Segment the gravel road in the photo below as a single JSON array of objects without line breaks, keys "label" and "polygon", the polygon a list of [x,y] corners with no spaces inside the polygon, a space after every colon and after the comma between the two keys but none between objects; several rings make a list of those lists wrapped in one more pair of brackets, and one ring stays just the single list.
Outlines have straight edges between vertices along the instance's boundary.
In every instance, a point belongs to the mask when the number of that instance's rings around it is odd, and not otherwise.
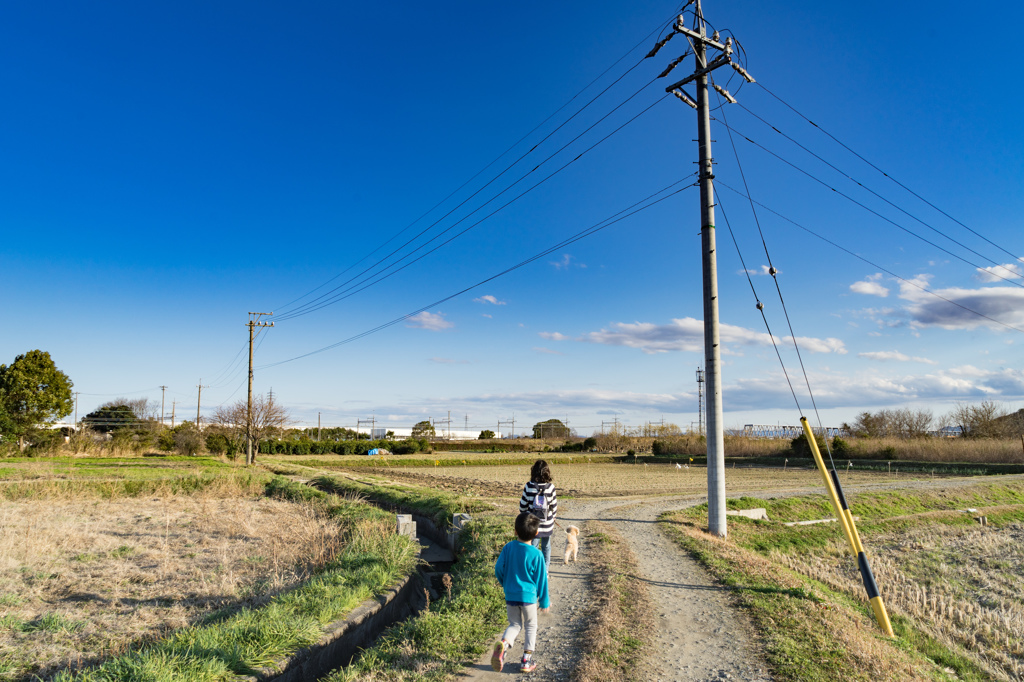
[{"label": "gravel road", "polygon": [[[698,682],[728,680],[759,682],[770,680],[751,622],[734,605],[728,590],[717,585],[700,566],[663,535],[655,521],[661,512],[698,504],[703,498],[648,498],[642,501],[606,500],[561,500],[558,521],[583,526],[587,520],[596,519],[612,524],[630,544],[641,564],[641,579],[647,583],[653,602],[657,605],[655,644],[645,677],[656,682]],[[516,675],[525,682],[568,681],[578,659],[580,637],[587,605],[587,579],[591,571],[583,539],[579,563],[563,566],[564,535],[557,528],[550,575],[552,603],[551,614],[541,615],[536,656],[538,668],[533,674],[519,675],[518,662],[522,652],[522,637],[509,655],[502,673],[491,670],[489,652],[467,670],[463,679],[495,682]]]}]

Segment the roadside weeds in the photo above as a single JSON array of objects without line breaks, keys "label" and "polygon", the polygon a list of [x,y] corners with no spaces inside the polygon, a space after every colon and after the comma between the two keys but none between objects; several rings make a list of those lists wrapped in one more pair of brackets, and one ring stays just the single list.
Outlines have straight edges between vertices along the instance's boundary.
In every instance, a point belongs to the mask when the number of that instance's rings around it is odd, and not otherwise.
[{"label": "roadside weeds", "polygon": [[583,654],[573,677],[574,682],[631,682],[647,678],[644,662],[651,650],[655,608],[645,584],[636,577],[639,571],[637,558],[619,533],[611,525],[598,521],[587,521],[586,526],[587,549],[593,569],[591,588],[592,607],[586,617],[589,624],[583,635]]}]

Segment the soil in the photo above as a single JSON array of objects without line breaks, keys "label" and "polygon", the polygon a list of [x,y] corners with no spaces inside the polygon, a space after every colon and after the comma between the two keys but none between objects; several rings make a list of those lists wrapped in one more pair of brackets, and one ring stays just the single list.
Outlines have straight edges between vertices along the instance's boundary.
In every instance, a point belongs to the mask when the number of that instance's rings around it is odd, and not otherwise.
[{"label": "soil", "polygon": [[[616,527],[640,559],[642,575],[657,609],[652,655],[642,677],[656,682],[739,680],[758,682],[770,680],[754,628],[742,612],[736,609],[729,591],[713,581],[704,569],[663,535],[655,521],[661,512],[691,506],[704,500],[698,497],[651,498],[625,504],[620,500],[565,500],[560,502],[559,522],[584,527],[587,520],[599,519]],[[588,601],[588,578],[592,568],[587,560],[586,537],[581,538],[580,562],[563,566],[564,535],[556,530],[550,574],[551,613],[540,615],[536,660],[539,668],[533,673],[520,676],[518,662],[522,654],[522,636],[508,655],[502,672],[492,671],[489,652],[467,670],[462,679],[489,682],[507,681],[512,674],[527,682],[569,681],[580,654],[578,646]]]}]

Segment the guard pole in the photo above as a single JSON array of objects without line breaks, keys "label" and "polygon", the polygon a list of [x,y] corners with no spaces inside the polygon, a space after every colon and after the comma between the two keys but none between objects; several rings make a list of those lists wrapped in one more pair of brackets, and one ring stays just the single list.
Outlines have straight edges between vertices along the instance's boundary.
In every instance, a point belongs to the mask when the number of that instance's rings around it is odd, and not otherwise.
[{"label": "guard pole", "polygon": [[834,508],[839,523],[847,540],[853,555],[857,556],[858,552],[853,537],[847,517],[844,513],[837,492],[819,451],[816,440],[806,417],[800,417],[801,423],[815,462],[822,476],[824,484]]},{"label": "guard pole", "polygon": [[856,545],[858,565],[867,594],[873,611],[880,628],[890,637],[895,637],[890,620],[882,598],[880,594],[852,515],[848,505],[840,483],[837,471],[833,468],[830,473],[833,483],[851,532],[852,538]]},{"label": "guard pole", "polygon": [[895,637],[890,620],[858,533],[853,517],[843,493],[837,472],[833,469],[830,471],[826,469],[813,433],[806,418],[801,416],[801,422],[815,461],[822,475],[826,487],[853,554],[857,557],[858,566],[873,612],[880,627],[887,636]]}]

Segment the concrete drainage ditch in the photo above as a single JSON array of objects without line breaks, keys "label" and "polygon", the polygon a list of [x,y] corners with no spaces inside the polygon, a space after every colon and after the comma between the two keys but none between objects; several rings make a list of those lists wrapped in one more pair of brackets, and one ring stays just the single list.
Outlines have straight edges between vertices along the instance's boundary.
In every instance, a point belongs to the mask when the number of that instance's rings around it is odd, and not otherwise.
[{"label": "concrete drainage ditch", "polygon": [[454,548],[458,535],[470,517],[466,514],[456,514],[453,518],[453,532],[445,533],[430,520],[418,515],[397,514],[396,531],[417,539],[420,545],[417,555],[421,562],[419,568],[385,593],[360,605],[345,618],[329,625],[319,643],[298,652],[278,665],[263,670],[260,675],[248,678],[253,682],[313,682],[334,670],[348,665],[360,651],[370,646],[385,629],[421,611],[426,605],[425,589],[433,601],[444,594],[443,576],[449,572],[454,562]]}]

